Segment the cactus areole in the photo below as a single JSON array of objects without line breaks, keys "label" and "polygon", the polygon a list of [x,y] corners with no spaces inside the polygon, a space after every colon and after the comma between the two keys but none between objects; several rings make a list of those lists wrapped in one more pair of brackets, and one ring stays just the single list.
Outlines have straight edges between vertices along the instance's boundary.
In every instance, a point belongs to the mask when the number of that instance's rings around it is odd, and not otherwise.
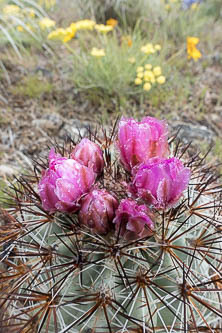
[{"label": "cactus areole", "polygon": [[188,147],[183,147],[176,138],[168,138],[167,122],[150,117],[139,120],[123,118],[111,130],[92,133],[78,142],[64,143],[64,147],[51,147],[47,161],[36,160],[33,175],[23,176],[11,184],[9,208],[1,209],[2,221],[0,234],[2,267],[1,278],[1,309],[0,326],[3,331],[18,332],[74,333],[179,332],[216,332],[222,328],[222,211],[221,206],[222,190],[214,166],[207,164],[201,154],[191,156]]}]

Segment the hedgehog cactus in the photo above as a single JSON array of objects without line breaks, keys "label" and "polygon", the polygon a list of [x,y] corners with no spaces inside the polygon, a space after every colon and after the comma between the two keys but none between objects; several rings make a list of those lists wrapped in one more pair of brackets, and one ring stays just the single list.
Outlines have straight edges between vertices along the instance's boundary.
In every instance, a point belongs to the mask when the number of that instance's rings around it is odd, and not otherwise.
[{"label": "hedgehog cactus", "polygon": [[147,116],[140,123],[133,119],[121,118],[118,130],[112,130],[109,136],[104,130],[101,136],[91,134],[69,149],[51,149],[48,164],[38,161],[35,166],[33,176],[23,176],[12,185],[14,201],[8,209],[2,210],[2,223],[0,237],[2,247],[1,302],[2,313],[0,320],[2,330],[18,333],[31,332],[74,333],[179,332],[216,332],[222,328],[222,248],[221,187],[215,174],[198,154],[190,158],[186,148],[182,148],[172,140],[169,145],[167,123]]}]

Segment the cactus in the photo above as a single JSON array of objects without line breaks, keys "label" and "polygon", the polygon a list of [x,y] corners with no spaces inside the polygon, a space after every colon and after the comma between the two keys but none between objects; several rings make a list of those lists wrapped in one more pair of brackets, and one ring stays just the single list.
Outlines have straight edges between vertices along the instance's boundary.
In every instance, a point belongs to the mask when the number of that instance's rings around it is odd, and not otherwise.
[{"label": "cactus", "polygon": [[33,175],[23,176],[12,183],[10,193],[11,199],[9,208],[1,210],[2,222],[0,235],[2,264],[1,273],[1,307],[0,326],[2,330],[19,333],[30,332],[82,333],[185,332],[216,332],[222,329],[222,240],[221,187],[214,169],[199,154],[189,157],[188,149],[171,138],[167,144],[167,124],[146,116],[140,123],[130,119],[121,119],[118,130],[114,127],[108,134],[104,129],[101,134],[89,132],[89,137],[78,144],[74,143],[52,149],[49,155],[49,164],[39,158],[35,163]]}]

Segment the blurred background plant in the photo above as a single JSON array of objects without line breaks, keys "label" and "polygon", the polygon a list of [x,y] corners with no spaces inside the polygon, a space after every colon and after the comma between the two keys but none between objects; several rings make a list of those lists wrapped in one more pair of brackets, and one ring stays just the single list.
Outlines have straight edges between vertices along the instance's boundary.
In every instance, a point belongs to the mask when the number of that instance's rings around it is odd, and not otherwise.
[{"label": "blurred background plant", "polygon": [[[51,31],[48,37],[54,49],[65,48],[68,52],[67,58],[69,63],[69,78],[74,83],[75,93],[82,93],[94,103],[99,104],[114,104],[118,109],[120,105],[124,106],[128,101],[132,99],[141,104],[146,100],[151,100],[158,104],[158,95],[161,102],[169,95],[169,90],[180,87],[186,83],[180,77],[180,73],[184,76],[183,69],[187,70],[186,42],[188,37],[200,38],[200,55],[202,43],[211,45],[205,33],[216,18],[216,13],[210,12],[210,7],[207,2],[197,1],[189,2],[183,1],[161,0],[153,2],[141,0],[136,3],[130,0],[126,1],[115,0],[109,1],[76,1],[70,4],[70,13],[57,22],[56,29]],[[157,80],[146,75],[142,81],[136,72],[137,67],[150,64],[154,67],[161,67],[163,75]],[[153,47],[157,44],[160,49],[156,52],[141,52],[141,48],[147,45]],[[86,19],[93,21],[95,26],[81,28],[78,24]],[[58,2],[55,14],[62,8],[62,4]],[[99,27],[105,27],[106,31],[99,30]],[[74,64],[70,72],[70,63]],[[113,27],[109,22],[115,22]],[[195,77],[191,77],[192,82]],[[170,77],[166,76],[171,73]]]},{"label": "blurred background plant", "polygon": [[[205,35],[208,28],[218,16],[215,9],[220,10],[219,2],[214,0],[209,4],[209,1],[200,1],[158,0],[154,2],[141,0],[136,3],[131,0],[92,1],[76,0],[71,3],[66,1],[44,0],[33,1],[29,0],[1,1],[1,3],[1,45],[11,45],[17,55],[21,56],[21,51],[30,52],[30,46],[46,49],[52,55],[52,48],[62,64],[65,55],[67,61],[62,66],[67,68],[64,79],[73,81],[74,87],[73,93],[83,93],[92,101],[100,105],[109,102],[117,106],[124,105],[130,100],[134,99],[138,103],[143,103],[145,99],[153,100],[155,105],[159,95],[162,102],[169,93],[169,88],[179,87],[178,82],[185,82],[180,79],[180,73],[187,69],[186,42],[189,37],[198,38],[200,42],[199,56],[201,53],[201,45],[211,43]],[[155,67],[161,67],[161,78],[156,77],[146,71],[137,73],[137,67],[148,65]],[[160,49],[153,52],[155,45]],[[69,6],[69,12],[62,13]],[[214,2],[214,12],[212,10],[212,2]],[[170,77],[166,76],[171,73]]]},{"label": "blurred background plant", "polygon": [[44,9],[41,5],[41,1],[38,2],[30,0],[20,0],[10,1],[4,0],[0,2],[0,47],[6,46],[10,45],[19,57],[21,57],[21,51],[25,53],[29,49],[30,45],[34,45],[39,48],[43,47],[44,48],[50,50],[47,46],[45,38],[47,34],[46,33],[53,25],[53,21],[49,19],[48,15]]},{"label": "blurred background plant", "polygon": [[39,5],[42,7],[43,7],[48,10],[53,10],[53,9],[56,5],[56,0],[38,0]]},{"label": "blurred background plant", "polygon": [[[79,52],[73,51],[73,61],[74,69],[72,77],[75,86],[78,91],[85,91],[89,97],[93,98],[94,102],[102,99],[106,101],[115,100],[124,105],[129,98],[143,98],[152,87],[157,87],[158,80],[156,81],[152,75],[150,70],[142,71],[137,72],[138,68],[149,64],[153,67],[163,63],[163,67],[165,66],[164,61],[164,56],[161,55],[161,45],[150,43],[141,36],[139,30],[135,29],[130,35],[117,29],[106,36],[102,33],[92,33],[88,43],[84,43]],[[146,50],[147,45],[151,45],[152,53]],[[89,38],[86,35],[79,38]],[[154,49],[155,45],[159,50]],[[139,83],[136,79],[142,80]],[[150,84],[150,89],[147,88]],[[83,46],[87,45],[87,48]]]}]

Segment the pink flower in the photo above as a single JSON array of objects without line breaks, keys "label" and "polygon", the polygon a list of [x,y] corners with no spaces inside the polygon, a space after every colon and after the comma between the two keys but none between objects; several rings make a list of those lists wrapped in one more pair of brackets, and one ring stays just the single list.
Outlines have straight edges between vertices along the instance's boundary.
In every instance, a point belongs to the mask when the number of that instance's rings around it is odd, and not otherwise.
[{"label": "pink flower", "polygon": [[118,206],[118,202],[111,194],[104,190],[99,190],[95,189],[81,199],[81,208],[79,214],[79,222],[87,226],[94,232],[100,234],[107,234],[112,227],[112,221],[115,215],[115,211]]},{"label": "pink flower", "polygon": [[130,171],[134,166],[146,161],[151,158],[156,157],[167,157],[169,152],[167,139],[168,133],[167,124],[163,121],[150,117],[146,117],[140,122],[135,121],[133,118],[122,118],[119,123],[118,138],[117,146],[120,153],[120,158],[121,162],[126,170]]},{"label": "pink flower", "polygon": [[136,194],[139,198],[143,198],[145,202],[157,208],[165,209],[173,206],[177,203],[181,196],[183,191],[187,188],[190,178],[190,169],[185,167],[179,159],[172,157],[174,158],[166,159],[154,158],[145,163],[141,164],[138,169],[133,170],[133,180],[132,189]]},{"label": "pink flower", "polygon": [[49,156],[49,168],[43,172],[43,175],[39,183],[38,187],[40,196],[42,203],[43,208],[48,211],[52,212],[56,211],[69,212],[74,212],[79,209],[79,201],[82,196],[89,191],[95,180],[95,174],[92,169],[86,167],[74,160],[63,157],[59,154],[55,154],[54,149],[51,149]]},{"label": "pink flower", "polygon": [[126,240],[132,240],[146,237],[147,236],[151,236],[153,233],[154,225],[151,219],[151,213],[149,209],[144,205],[139,205],[134,201],[130,199],[126,199],[121,201],[118,208],[116,212],[116,216],[113,221],[115,224],[116,234],[118,234]]},{"label": "pink flower", "polygon": [[101,149],[98,144],[95,143],[86,138],[83,138],[79,144],[77,144],[74,150],[71,154],[71,157],[80,163],[88,167],[93,169],[94,172],[98,174],[102,172],[104,165],[103,153]]}]

